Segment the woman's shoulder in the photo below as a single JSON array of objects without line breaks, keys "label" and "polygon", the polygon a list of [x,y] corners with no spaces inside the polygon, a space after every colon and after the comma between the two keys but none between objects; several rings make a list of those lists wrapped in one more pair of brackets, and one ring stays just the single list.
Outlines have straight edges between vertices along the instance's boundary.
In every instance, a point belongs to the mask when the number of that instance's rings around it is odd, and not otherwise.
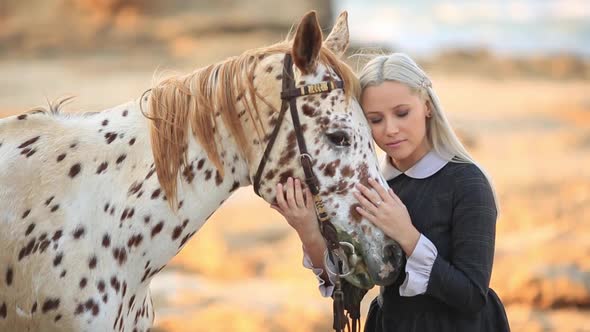
[{"label": "woman's shoulder", "polygon": [[485,173],[482,170],[477,164],[464,162],[450,161],[446,167],[446,177],[452,187],[453,187],[456,194],[477,191],[491,192],[492,188]]},{"label": "woman's shoulder", "polygon": [[489,204],[493,206],[495,200],[492,187],[486,175],[478,165],[473,163],[455,162],[450,161],[449,164],[449,177],[452,178],[452,184],[455,200],[470,202],[477,206],[481,206]]},{"label": "woman's shoulder", "polygon": [[445,168],[446,170],[446,175],[453,177],[458,180],[465,179],[487,179],[484,173],[479,166],[473,163],[469,162],[460,162],[454,159],[449,161]]}]

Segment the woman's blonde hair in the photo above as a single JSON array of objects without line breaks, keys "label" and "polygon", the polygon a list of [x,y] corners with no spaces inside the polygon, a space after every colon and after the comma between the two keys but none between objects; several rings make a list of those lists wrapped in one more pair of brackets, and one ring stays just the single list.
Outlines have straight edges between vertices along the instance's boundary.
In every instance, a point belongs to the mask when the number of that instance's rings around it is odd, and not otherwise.
[{"label": "woman's blonde hair", "polygon": [[[376,86],[386,81],[393,81],[401,83],[409,87],[413,92],[418,94],[427,103],[432,115],[427,122],[427,140],[434,151],[444,158],[452,162],[467,163],[473,163],[482,171],[491,185],[491,179],[485,170],[472,158],[455,133],[442,109],[440,101],[433,88],[430,80],[422,68],[406,54],[400,53],[394,53],[387,55],[379,55],[374,57],[364,66],[359,75],[361,90],[371,86]],[[496,194],[494,190],[494,198],[497,204]]]}]

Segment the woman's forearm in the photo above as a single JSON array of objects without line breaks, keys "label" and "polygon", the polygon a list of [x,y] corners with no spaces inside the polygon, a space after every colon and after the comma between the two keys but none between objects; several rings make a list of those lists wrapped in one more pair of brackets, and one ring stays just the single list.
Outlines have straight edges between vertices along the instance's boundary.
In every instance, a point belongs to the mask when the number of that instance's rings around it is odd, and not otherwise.
[{"label": "woman's forearm", "polygon": [[315,231],[314,234],[299,234],[301,240],[305,251],[311,262],[314,268],[320,268],[324,271],[321,276],[326,283],[330,283],[329,277],[327,273],[326,267],[324,265],[324,258],[327,247],[324,239],[320,233],[315,234]]}]

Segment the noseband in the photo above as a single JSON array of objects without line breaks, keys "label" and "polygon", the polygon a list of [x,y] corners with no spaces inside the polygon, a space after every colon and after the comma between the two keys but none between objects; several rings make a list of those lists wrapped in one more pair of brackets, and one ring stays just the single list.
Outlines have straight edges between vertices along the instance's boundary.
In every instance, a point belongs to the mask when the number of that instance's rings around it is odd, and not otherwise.
[{"label": "noseband", "polygon": [[[333,295],[334,301],[334,329],[341,332],[345,325],[343,302],[343,295],[340,278],[351,274],[354,266],[349,267],[349,272],[343,273],[344,267],[349,265],[337,237],[336,229],[325,210],[323,202],[319,194],[320,190],[320,184],[313,170],[313,160],[307,149],[301,125],[299,119],[296,103],[296,97],[329,92],[335,89],[344,89],[344,83],[339,80],[328,81],[296,87],[293,72],[293,63],[291,54],[285,54],[282,78],[281,107],[277,123],[269,139],[253,181],[254,192],[259,196],[260,180],[269,156],[277,137],[287,109],[289,108],[298,145],[300,162],[304,170],[306,184],[313,196],[316,213],[320,224],[320,230],[325,240],[328,249],[325,260],[326,269],[328,258],[338,270],[335,274],[335,287]],[[341,243],[348,247],[352,247],[352,255],[355,257],[353,244]]]}]

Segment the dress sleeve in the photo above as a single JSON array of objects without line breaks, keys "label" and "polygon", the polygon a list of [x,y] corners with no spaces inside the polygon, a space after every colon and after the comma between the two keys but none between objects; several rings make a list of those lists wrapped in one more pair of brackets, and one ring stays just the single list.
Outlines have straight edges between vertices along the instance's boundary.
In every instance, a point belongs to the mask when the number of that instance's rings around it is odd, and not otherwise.
[{"label": "dress sleeve", "polygon": [[495,236],[497,212],[493,192],[489,183],[484,175],[476,165],[469,164],[459,170],[460,174],[455,178],[451,232],[451,253],[449,261],[439,255],[435,259],[430,276],[426,293],[463,312],[475,313],[481,310],[486,302],[493,262],[495,243]]},{"label": "dress sleeve", "polygon": [[313,267],[312,263],[307,253],[303,250],[304,255],[303,258],[303,266],[308,269],[312,270],[318,281],[319,285],[319,291],[323,297],[331,297],[333,292],[334,288],[335,281],[333,279],[334,275],[327,271],[326,275],[327,274],[330,280],[330,284],[326,284],[326,282],[321,276],[324,271],[320,268]]},{"label": "dress sleeve", "polygon": [[425,236],[421,233],[417,244],[413,252],[407,261],[405,270],[406,274],[406,277],[399,289],[400,296],[408,297],[426,293],[428,283],[433,265],[437,256],[437,250],[433,243]]}]

